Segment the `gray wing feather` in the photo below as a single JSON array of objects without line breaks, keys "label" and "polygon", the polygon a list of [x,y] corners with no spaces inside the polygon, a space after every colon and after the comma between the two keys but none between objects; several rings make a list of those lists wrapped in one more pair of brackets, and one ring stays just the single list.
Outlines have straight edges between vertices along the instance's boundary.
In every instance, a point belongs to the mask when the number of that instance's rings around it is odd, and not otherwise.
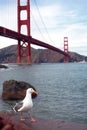
[{"label": "gray wing feather", "polygon": [[22,101],[18,103],[17,102],[13,109],[15,112],[18,112],[18,108],[19,109],[23,106],[23,102]]}]

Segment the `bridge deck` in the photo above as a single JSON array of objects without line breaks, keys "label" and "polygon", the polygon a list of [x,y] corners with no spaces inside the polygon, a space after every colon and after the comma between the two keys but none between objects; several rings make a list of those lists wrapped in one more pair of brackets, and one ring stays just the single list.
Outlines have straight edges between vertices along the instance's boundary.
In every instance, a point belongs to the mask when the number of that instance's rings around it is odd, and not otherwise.
[{"label": "bridge deck", "polygon": [[69,54],[68,54],[60,49],[53,46],[49,44],[36,39],[31,37],[32,36],[28,36],[21,34],[19,34],[19,33],[6,28],[0,26],[0,35],[6,37],[17,40],[28,42],[30,39],[30,41],[32,44],[47,48],[60,53],[61,54],[62,54],[69,57]]}]

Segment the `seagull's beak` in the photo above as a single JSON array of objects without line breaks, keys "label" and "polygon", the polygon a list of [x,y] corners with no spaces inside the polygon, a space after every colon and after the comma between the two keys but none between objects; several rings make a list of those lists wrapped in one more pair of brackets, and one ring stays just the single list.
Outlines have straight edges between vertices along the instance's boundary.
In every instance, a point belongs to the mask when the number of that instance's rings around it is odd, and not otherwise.
[{"label": "seagull's beak", "polygon": [[33,91],[33,94],[38,95],[38,92],[37,91]]}]

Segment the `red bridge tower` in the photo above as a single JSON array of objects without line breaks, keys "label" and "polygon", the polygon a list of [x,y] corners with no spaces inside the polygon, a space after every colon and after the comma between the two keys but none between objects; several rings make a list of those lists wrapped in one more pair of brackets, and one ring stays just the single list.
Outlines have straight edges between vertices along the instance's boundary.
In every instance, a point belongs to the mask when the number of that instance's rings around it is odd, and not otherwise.
[{"label": "red bridge tower", "polygon": [[[22,33],[22,29],[21,31],[22,27],[21,29],[22,26],[26,26],[27,37],[28,36],[30,36],[30,0],[25,0],[27,1],[26,4],[27,5],[21,5],[21,1],[20,3],[21,0],[18,0],[18,33]],[[31,58],[30,49],[30,41],[28,41],[28,43],[24,41],[24,38],[23,41],[20,41],[19,39],[18,44],[18,62],[19,64],[24,63],[30,64],[30,56]],[[26,19],[22,18],[23,12],[23,11],[26,12]]]},{"label": "red bridge tower", "polygon": [[[68,37],[64,37],[64,52],[68,54]],[[69,62],[69,60],[68,56],[65,56],[64,58],[64,62]]]}]

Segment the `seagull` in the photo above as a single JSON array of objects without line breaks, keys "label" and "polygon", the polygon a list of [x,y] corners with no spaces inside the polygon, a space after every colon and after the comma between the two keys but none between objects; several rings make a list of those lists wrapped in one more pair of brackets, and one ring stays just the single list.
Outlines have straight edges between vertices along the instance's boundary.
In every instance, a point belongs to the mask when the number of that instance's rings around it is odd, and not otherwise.
[{"label": "seagull", "polygon": [[26,120],[22,117],[22,112],[27,112],[31,119],[31,122],[35,122],[36,120],[35,119],[31,117],[30,113],[28,113],[31,108],[33,107],[32,94],[37,94],[35,95],[39,94],[32,88],[28,88],[26,91],[26,95],[24,99],[18,103],[16,103],[16,104],[13,108],[14,111],[16,112],[20,112],[21,114],[21,121],[22,121]]}]

